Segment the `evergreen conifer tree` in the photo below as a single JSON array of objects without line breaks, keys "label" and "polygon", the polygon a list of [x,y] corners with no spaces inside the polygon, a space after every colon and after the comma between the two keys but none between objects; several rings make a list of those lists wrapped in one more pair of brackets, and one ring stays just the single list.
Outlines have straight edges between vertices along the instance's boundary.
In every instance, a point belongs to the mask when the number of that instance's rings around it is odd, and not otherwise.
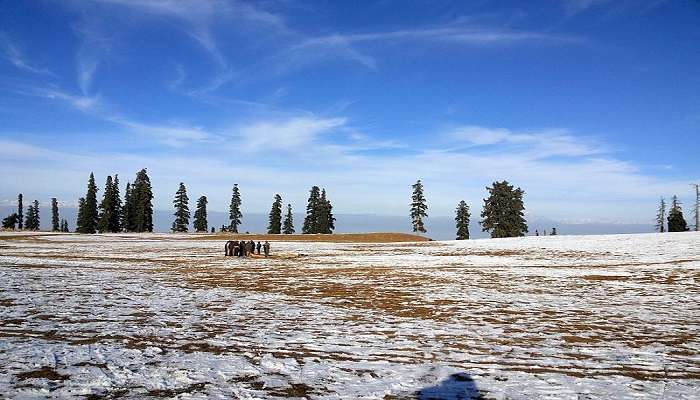
[{"label": "evergreen conifer tree", "polygon": [[39,204],[38,200],[34,200],[34,202],[28,206],[27,210],[27,214],[25,222],[25,229],[35,231],[39,230],[40,228]]},{"label": "evergreen conifer tree", "polygon": [[423,219],[428,217],[427,211],[428,207],[424,194],[423,187],[421,180],[419,180],[412,186],[413,190],[410,214],[412,220],[413,232],[426,233],[426,231]]},{"label": "evergreen conifer tree", "polygon": [[666,207],[665,198],[661,197],[658,210],[657,212],[656,221],[656,230],[661,233],[665,232],[665,227],[666,211]]},{"label": "evergreen conifer tree", "polygon": [[86,214],[85,209],[85,198],[81,197],[79,200],[78,210],[76,224],[76,232],[81,233],[81,228],[85,223]]},{"label": "evergreen conifer tree", "polygon": [[208,230],[207,211],[207,207],[208,201],[206,196],[201,196],[197,201],[196,209],[194,215],[194,220],[193,225],[196,232],[205,232]]},{"label": "evergreen conifer tree", "polygon": [[241,223],[242,216],[241,207],[242,202],[238,184],[234,184],[232,191],[232,196],[230,204],[229,215],[230,224],[229,226],[228,231],[234,233],[238,233],[238,227]]},{"label": "evergreen conifer tree", "polygon": [[115,208],[113,202],[114,200],[112,176],[108,176],[106,180],[104,193],[103,194],[103,198],[98,208],[99,210],[97,229],[99,233],[112,232],[110,229],[110,225],[114,219],[113,214]]},{"label": "evergreen conifer tree", "polygon": [[282,233],[287,234],[293,234],[295,231],[294,227],[293,218],[292,208],[291,204],[287,204],[287,212],[286,214],[283,222]]},{"label": "evergreen conifer tree", "polygon": [[523,236],[529,231],[524,216],[524,207],[523,198],[524,192],[519,188],[516,189],[506,181],[492,183],[492,187],[486,187],[490,194],[488,198],[484,200],[484,207],[481,215],[483,219],[481,222],[482,230],[490,232],[492,238],[514,237]]},{"label": "evergreen conifer tree", "polygon": [[138,172],[131,188],[130,200],[133,207],[131,211],[133,214],[133,227],[132,231],[139,232],[153,232],[153,207],[152,203],[153,197],[152,187],[145,168]]},{"label": "evergreen conifer tree", "polygon": [[280,195],[276,193],[269,215],[268,234],[280,234],[282,227],[282,199]]},{"label": "evergreen conifer tree", "polygon": [[122,209],[120,223],[122,230],[129,232],[133,231],[135,227],[134,220],[134,213],[133,211],[134,207],[133,200],[131,195],[132,191],[131,187],[130,182],[127,182],[125,189],[124,203]]},{"label": "evergreen conifer tree", "polygon": [[176,211],[174,214],[176,218],[173,224],[174,232],[187,232],[188,230],[190,214],[189,207],[189,199],[186,192],[186,188],[183,182],[180,182],[178,191],[176,193],[173,202]]},{"label": "evergreen conifer tree", "polygon": [[18,195],[18,209],[17,213],[18,217],[18,229],[21,230],[23,229],[24,220],[23,207],[23,194],[21,193],[19,194]]},{"label": "evergreen conifer tree", "polygon": [[16,227],[19,219],[17,213],[13,213],[8,216],[2,220],[2,228],[6,229],[10,229],[14,230]]},{"label": "evergreen conifer tree", "polygon": [[329,233],[329,211],[328,209],[329,205],[328,201],[326,197],[326,192],[324,187],[321,191],[319,199],[317,208],[315,211],[316,216],[315,218],[316,222],[316,226],[313,233],[318,233],[325,234]]},{"label": "evergreen conifer tree", "polygon": [[84,201],[82,217],[78,222],[79,224],[77,228],[79,233],[87,233],[91,234],[96,232],[99,214],[98,215],[97,196],[97,187],[96,187],[93,173],[91,173],[89,178],[87,192]]},{"label": "evergreen conifer tree", "polygon": [[456,240],[465,240],[470,238],[469,226],[470,218],[470,214],[469,207],[466,202],[463,200],[458,203],[456,210],[456,216],[455,218],[457,231]]},{"label": "evergreen conifer tree", "polygon": [[695,205],[694,209],[695,231],[700,231],[700,184],[692,184],[695,188],[696,192],[696,198]]},{"label": "evergreen conifer tree", "polygon": [[313,186],[310,191],[310,195],[307,204],[306,215],[301,233],[305,234],[320,233],[317,229],[319,225],[318,218],[318,214],[320,202],[320,188],[317,186]]},{"label": "evergreen conifer tree", "polygon": [[62,219],[61,223],[61,227],[60,231],[65,233],[69,232],[68,222],[66,219]]},{"label": "evergreen conifer tree", "polygon": [[59,211],[58,206],[57,198],[52,198],[51,200],[52,214],[52,231],[56,232],[60,231]]},{"label": "evergreen conifer tree", "polygon": [[122,232],[122,219],[123,205],[121,199],[119,188],[119,179],[116,173],[112,185],[112,191],[111,189],[112,197],[111,204],[112,208],[111,213],[111,217],[109,221],[109,232]]},{"label": "evergreen conifer tree", "polygon": [[675,194],[672,199],[671,207],[668,214],[668,232],[681,232],[688,231],[687,223],[684,218],[680,202]]}]

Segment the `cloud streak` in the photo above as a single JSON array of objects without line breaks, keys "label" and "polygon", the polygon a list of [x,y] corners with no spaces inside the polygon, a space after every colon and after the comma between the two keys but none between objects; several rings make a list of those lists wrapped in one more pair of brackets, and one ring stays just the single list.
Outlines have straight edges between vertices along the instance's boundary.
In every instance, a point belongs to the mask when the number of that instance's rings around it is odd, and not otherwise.
[{"label": "cloud streak", "polygon": [[17,68],[34,74],[54,76],[54,74],[48,69],[34,66],[29,63],[24,55],[20,50],[10,39],[4,32],[0,31],[0,55]]}]

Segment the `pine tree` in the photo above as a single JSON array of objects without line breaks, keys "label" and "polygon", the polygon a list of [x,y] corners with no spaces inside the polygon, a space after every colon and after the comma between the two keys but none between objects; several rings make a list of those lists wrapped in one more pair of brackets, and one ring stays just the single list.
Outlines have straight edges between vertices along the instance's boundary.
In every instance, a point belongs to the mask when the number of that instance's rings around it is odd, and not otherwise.
[{"label": "pine tree", "polygon": [[103,194],[103,198],[98,208],[99,212],[97,227],[98,232],[102,233],[107,232],[111,232],[110,225],[113,220],[114,205],[113,204],[114,198],[112,177],[108,176],[106,180],[104,193]]},{"label": "pine tree", "polygon": [[52,214],[52,231],[56,232],[60,231],[59,211],[58,206],[57,198],[52,198],[51,200]]},{"label": "pine tree", "polygon": [[40,229],[39,203],[37,200],[34,200],[32,204],[27,208],[27,214],[25,222],[25,228],[28,230],[36,231]]},{"label": "pine tree", "polygon": [[274,202],[272,204],[271,210],[269,214],[268,234],[281,234],[282,218],[282,199],[280,195],[276,194],[274,198]]},{"label": "pine tree", "polygon": [[34,209],[33,204],[30,203],[30,204],[27,208],[24,224],[24,229],[30,231],[35,230],[35,221],[36,217]]},{"label": "pine tree", "polygon": [[470,238],[469,225],[471,215],[470,214],[469,207],[466,202],[463,200],[458,203],[456,210],[456,217],[455,217],[457,232],[456,240],[465,240]]},{"label": "pine tree", "polygon": [[76,232],[81,233],[81,228],[85,223],[86,214],[85,207],[85,198],[81,197],[79,200],[77,217],[76,224]]},{"label": "pine tree", "polygon": [[21,192],[19,195],[18,193],[18,209],[17,213],[18,217],[18,229],[21,230],[23,229],[24,220],[23,207],[23,196]]},{"label": "pine tree", "polygon": [[238,227],[241,223],[242,216],[241,207],[242,202],[238,184],[234,184],[232,191],[232,196],[230,204],[229,217],[230,223],[228,231],[234,233],[238,233]]},{"label": "pine tree", "polygon": [[306,215],[301,233],[306,234],[319,233],[317,229],[319,224],[318,219],[318,213],[320,201],[320,188],[317,186],[313,186],[310,191],[310,195],[307,204]]},{"label": "pine tree", "polygon": [[61,222],[61,227],[60,231],[65,233],[69,232],[68,222],[66,219],[62,219]]},{"label": "pine tree", "polygon": [[668,214],[668,232],[681,232],[688,231],[687,223],[684,218],[680,202],[675,194],[672,199],[671,207]]},{"label": "pine tree", "polygon": [[119,179],[116,173],[112,185],[112,197],[111,204],[112,206],[111,217],[109,221],[109,232],[122,232],[122,217],[123,207],[120,195],[119,186]]},{"label": "pine tree", "polygon": [[125,190],[124,203],[121,214],[120,226],[124,231],[129,232],[133,231],[135,228],[134,218],[134,213],[133,211],[134,207],[133,200],[131,195],[132,191],[131,186],[129,182],[127,182]]},{"label": "pine tree", "polygon": [[189,224],[190,213],[188,203],[189,205],[189,199],[186,192],[186,188],[183,182],[180,182],[178,191],[176,193],[173,202],[175,209],[176,210],[174,214],[176,218],[173,224],[174,232],[187,232]]},{"label": "pine tree", "polygon": [[656,231],[661,233],[665,232],[665,228],[664,223],[665,225],[666,211],[666,207],[665,198],[661,197],[657,214],[656,219]]},{"label": "pine tree", "polygon": [[82,218],[79,217],[77,231],[80,233],[87,233],[91,234],[96,232],[99,214],[98,215],[97,196],[97,187],[96,187],[93,173],[91,173],[88,184],[87,192],[84,200]]},{"label": "pine tree", "polygon": [[10,229],[14,230],[16,226],[18,223],[19,218],[17,213],[13,213],[8,216],[2,220],[2,228],[6,229]]},{"label": "pine tree", "polygon": [[287,234],[291,234],[295,233],[293,218],[292,208],[291,204],[287,204],[287,212],[286,214],[283,222],[282,233]]},{"label": "pine tree", "polygon": [[492,187],[486,187],[490,194],[488,199],[484,199],[484,206],[481,215],[483,219],[481,222],[482,230],[491,232],[491,238],[515,237],[522,236],[529,231],[524,217],[523,191],[519,188],[516,189],[506,181],[501,182],[494,182]]},{"label": "pine tree", "polygon": [[208,230],[207,211],[207,207],[208,201],[206,196],[201,196],[197,201],[196,209],[194,215],[194,221],[193,225],[196,232],[205,232]]},{"label": "pine tree", "polygon": [[131,230],[137,232],[153,232],[153,207],[152,203],[153,197],[152,187],[145,168],[137,173],[136,178],[131,188],[130,200],[132,203],[132,210],[133,226]]},{"label": "pine tree", "polygon": [[314,229],[314,233],[318,233],[325,234],[329,233],[329,221],[328,219],[329,215],[328,210],[329,204],[326,197],[326,192],[324,187],[321,192],[316,210],[315,209],[316,218],[315,216],[316,224]]},{"label": "pine tree", "polygon": [[412,186],[413,190],[410,214],[412,220],[413,232],[425,233],[427,232],[425,228],[423,219],[428,217],[427,211],[428,207],[424,196],[423,187],[421,180],[419,180]]}]

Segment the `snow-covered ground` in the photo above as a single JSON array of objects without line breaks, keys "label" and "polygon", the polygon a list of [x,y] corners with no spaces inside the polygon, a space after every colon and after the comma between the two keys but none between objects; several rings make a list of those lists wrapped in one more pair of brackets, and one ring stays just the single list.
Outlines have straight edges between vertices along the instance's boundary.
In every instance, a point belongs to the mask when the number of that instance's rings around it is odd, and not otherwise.
[{"label": "snow-covered ground", "polygon": [[1,233],[0,238],[0,398],[139,398],[148,397],[211,398],[255,398],[394,399],[417,398],[572,399],[605,398],[698,399],[700,394],[700,237],[697,233],[600,236],[531,237],[514,239],[386,244],[273,243],[274,259],[223,258],[223,242],[200,240],[194,235],[36,235]]}]

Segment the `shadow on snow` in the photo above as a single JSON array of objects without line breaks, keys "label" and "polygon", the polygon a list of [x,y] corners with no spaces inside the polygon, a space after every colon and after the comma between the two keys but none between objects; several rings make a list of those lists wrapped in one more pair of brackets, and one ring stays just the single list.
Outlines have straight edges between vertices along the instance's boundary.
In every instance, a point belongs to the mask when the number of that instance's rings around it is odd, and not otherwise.
[{"label": "shadow on snow", "polygon": [[433,386],[421,389],[416,394],[418,399],[425,400],[458,400],[481,399],[481,394],[472,378],[467,374],[462,372],[453,374],[443,381]]}]

